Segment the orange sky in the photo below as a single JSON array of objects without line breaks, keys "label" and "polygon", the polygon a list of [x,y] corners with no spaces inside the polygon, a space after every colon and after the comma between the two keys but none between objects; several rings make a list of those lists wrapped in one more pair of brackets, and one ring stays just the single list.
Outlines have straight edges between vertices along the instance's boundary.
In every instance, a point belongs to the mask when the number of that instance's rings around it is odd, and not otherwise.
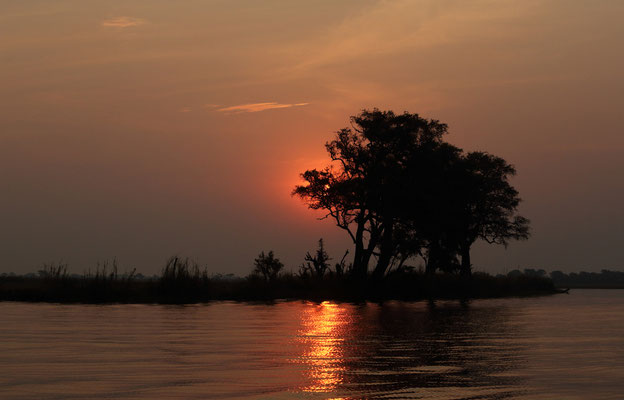
[{"label": "orange sky", "polygon": [[33,271],[43,262],[66,260],[77,272],[93,266],[96,261],[117,256],[122,264],[150,274],[159,271],[166,257],[176,253],[191,256],[217,272],[247,273],[258,251],[272,249],[294,269],[322,235],[338,260],[349,244],[342,232],[320,221],[289,193],[302,169],[325,165],[324,142],[364,106],[414,112],[449,123],[449,141],[467,150],[487,150],[516,164],[519,174],[514,182],[524,199],[521,211],[532,220],[533,239],[504,249],[479,246],[473,258],[477,269],[500,272],[520,266],[570,270],[624,267],[624,227],[623,92],[624,4],[620,1],[374,1],[370,0],[297,2],[293,1],[117,1],[0,1],[0,204],[2,271]]}]

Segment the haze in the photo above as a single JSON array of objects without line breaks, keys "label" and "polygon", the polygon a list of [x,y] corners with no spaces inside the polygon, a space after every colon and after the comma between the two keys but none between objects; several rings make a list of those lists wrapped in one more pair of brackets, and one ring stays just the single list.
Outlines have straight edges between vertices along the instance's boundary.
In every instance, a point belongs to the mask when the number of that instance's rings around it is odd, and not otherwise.
[{"label": "haze", "polygon": [[324,143],[363,107],[413,112],[449,123],[449,141],[467,150],[485,150],[509,160],[519,171],[513,182],[524,200],[520,212],[532,220],[532,239],[503,248],[479,245],[472,259],[476,269],[494,272],[531,267],[565,271],[622,269],[624,233],[624,137],[624,53],[623,1],[380,1],[364,0],[299,2],[293,1],[20,1],[0,0],[0,272],[32,272],[44,262],[65,260],[76,273],[95,266],[96,261],[117,257],[123,269],[135,267],[146,275],[159,272],[168,256],[178,254],[192,257],[215,272],[247,274],[258,252],[271,249],[293,270],[324,236],[331,255],[338,260],[350,245],[345,234],[289,194],[304,169],[327,165]]}]

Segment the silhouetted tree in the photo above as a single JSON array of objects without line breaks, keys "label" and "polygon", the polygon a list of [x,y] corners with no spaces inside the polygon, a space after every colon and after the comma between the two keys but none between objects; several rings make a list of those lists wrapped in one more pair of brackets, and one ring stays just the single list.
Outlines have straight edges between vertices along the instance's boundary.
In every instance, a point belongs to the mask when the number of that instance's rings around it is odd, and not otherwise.
[{"label": "silhouetted tree", "polygon": [[407,182],[404,178],[409,161],[419,153],[426,153],[426,149],[440,146],[447,127],[435,120],[426,120],[415,114],[406,113],[397,115],[390,111],[364,110],[359,115],[351,117],[351,127],[340,130],[333,141],[326,143],[326,148],[336,167],[327,167],[322,170],[308,170],[301,175],[307,184],[297,186],[293,192],[307,202],[309,207],[326,211],[325,218],[332,217],[337,225],[348,233],[355,246],[352,268],[354,273],[363,277],[367,274],[370,258],[375,254],[378,259],[374,274],[381,277],[390,265],[396,249],[393,231],[401,216],[396,213],[404,207],[399,206],[407,200],[402,196]]},{"label": "silhouetted tree", "polygon": [[318,243],[318,248],[316,251],[314,256],[307,252],[305,256],[305,263],[301,267],[302,275],[306,275],[310,274],[319,277],[321,277],[329,270],[330,266],[329,262],[331,259],[326,251],[325,252],[324,245],[322,237]]},{"label": "silhouetted tree", "polygon": [[404,201],[400,205],[400,228],[396,240],[399,253],[405,253],[402,258],[418,255],[425,259],[427,272],[432,273],[437,270],[452,271],[457,264],[457,247],[452,217],[449,213],[456,201],[452,186],[454,171],[462,155],[461,149],[447,143],[442,142],[434,146],[429,146],[414,154],[410,159],[406,169],[407,173],[402,189]]},{"label": "silhouetted tree", "polygon": [[452,218],[450,231],[453,232],[461,258],[461,268],[462,274],[471,275],[470,248],[477,239],[481,239],[491,244],[500,244],[507,246],[510,240],[526,240],[529,236],[529,220],[517,214],[517,208],[521,200],[518,192],[509,182],[509,178],[515,175],[515,168],[503,159],[484,152],[471,152],[461,158],[457,166],[454,182],[451,186],[455,199],[452,210],[448,215]]},{"label": "silhouetted tree", "polygon": [[460,270],[465,275],[471,275],[470,248],[478,238],[490,243],[507,245],[510,239],[527,239],[529,221],[516,213],[520,200],[518,193],[509,183],[509,178],[515,174],[515,169],[501,158],[482,152],[463,153],[461,149],[443,141],[443,135],[447,133],[447,126],[435,120],[426,120],[415,114],[406,113],[395,116],[394,112],[374,110],[351,117],[351,127],[338,131],[335,139],[325,144],[333,164],[322,170],[308,170],[302,174],[305,184],[296,186],[293,193],[305,200],[310,208],[326,211],[324,218],[332,217],[338,226],[346,231],[354,243],[353,270],[358,276],[366,276],[371,257],[376,257],[377,263],[373,272],[373,277],[382,278],[393,267],[400,268],[410,257],[419,256],[426,260],[427,272]]},{"label": "silhouetted tree", "polygon": [[275,257],[273,251],[269,251],[269,252],[266,256],[263,250],[258,257],[254,261],[254,267],[253,273],[258,275],[262,275],[266,281],[271,280],[276,278],[284,266],[279,259]]}]

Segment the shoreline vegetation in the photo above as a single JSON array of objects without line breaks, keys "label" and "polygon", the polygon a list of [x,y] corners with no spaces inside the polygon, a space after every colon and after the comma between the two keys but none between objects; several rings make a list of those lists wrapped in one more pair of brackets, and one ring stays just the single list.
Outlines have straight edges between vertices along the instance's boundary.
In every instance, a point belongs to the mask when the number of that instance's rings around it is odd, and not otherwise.
[{"label": "shoreline vegetation", "polygon": [[161,275],[147,278],[135,273],[118,273],[116,262],[99,266],[93,274],[89,272],[82,275],[70,275],[65,264],[45,266],[37,275],[22,276],[3,274],[0,278],[0,301],[13,301],[98,304],[113,303],[136,303],[189,304],[223,300],[242,301],[306,300],[315,301],[330,300],[352,302],[399,300],[411,301],[426,300],[463,300],[483,298],[546,295],[560,293],[551,279],[545,276],[524,273],[493,276],[482,272],[475,272],[469,281],[459,274],[442,273],[428,274],[421,270],[404,270],[390,274],[383,281],[353,279],[350,275],[341,275],[331,271],[321,276],[306,274],[281,273],[268,279],[261,274],[253,273],[246,277],[209,275],[208,271],[189,261],[173,257],[168,262]]},{"label": "shoreline vegetation", "polygon": [[307,263],[301,265],[298,273],[282,272],[283,266],[272,252],[259,254],[255,268],[248,276],[212,274],[188,258],[171,257],[160,275],[145,276],[135,271],[120,273],[116,260],[97,265],[95,272],[86,272],[81,275],[68,273],[68,264],[47,264],[35,274],[17,275],[13,273],[0,273],[0,301],[12,301],[93,304],[191,304],[215,301],[230,301],[269,302],[281,300],[293,300],[359,302],[380,302],[394,300],[412,301],[433,300],[461,300],[537,296],[565,293],[570,289],[624,289],[624,272],[604,269],[598,272],[565,273],[557,270],[549,273],[542,269],[513,270],[505,274],[492,275],[484,272],[473,272],[470,280],[458,273],[440,272],[429,274],[422,268],[408,268],[394,271],[380,281],[370,279],[358,280],[341,268],[342,261],[331,268],[328,264],[319,266],[318,251],[316,256],[306,255]]},{"label": "shoreline vegetation", "polygon": [[[564,292],[556,287],[558,281],[569,288],[578,283],[575,276],[556,271],[549,278],[543,270],[513,271],[506,275],[493,276],[472,270],[471,248],[478,241],[507,247],[512,241],[527,240],[530,235],[530,220],[519,214],[520,194],[510,183],[516,168],[500,157],[481,151],[467,152],[443,140],[448,131],[446,124],[405,112],[400,114],[372,109],[350,117],[350,127],[339,130],[333,140],[325,143],[330,165],[301,172],[303,184],[295,186],[291,194],[300,199],[311,209],[318,211],[348,235],[353,244],[338,263],[331,264],[322,239],[313,253],[308,252],[297,273],[284,273],[284,264],[270,251],[260,253],[254,261],[254,269],[247,278],[215,276],[188,259],[171,257],[159,276],[145,279],[134,271],[119,275],[116,261],[98,266],[94,273],[88,272],[81,276],[69,275],[65,264],[47,265],[34,276],[0,276],[0,300],[94,303],[195,303],[215,300],[270,301],[282,299],[357,301],[467,299],[554,294]],[[611,274],[603,282],[624,284],[624,279]]]}]

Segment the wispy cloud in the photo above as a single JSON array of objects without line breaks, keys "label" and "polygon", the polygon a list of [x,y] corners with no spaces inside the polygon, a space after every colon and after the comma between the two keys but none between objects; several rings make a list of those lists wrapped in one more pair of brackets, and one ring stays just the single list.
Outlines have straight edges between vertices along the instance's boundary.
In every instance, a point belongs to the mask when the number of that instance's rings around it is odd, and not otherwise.
[{"label": "wispy cloud", "polygon": [[283,104],[275,102],[264,102],[262,103],[254,103],[238,105],[222,108],[217,109],[217,111],[225,113],[244,113],[246,112],[250,113],[263,111],[273,109],[280,109],[287,108],[304,106],[310,103],[303,103]]},{"label": "wispy cloud", "polygon": [[391,55],[403,57],[425,51],[441,52],[447,50],[447,46],[464,44],[487,43],[499,37],[515,38],[521,36],[519,25],[514,23],[521,18],[533,15],[541,3],[534,1],[523,2],[521,6],[513,2],[493,2],[489,0],[476,0],[472,2],[461,0],[448,0],[444,2],[433,0],[398,0],[394,1],[378,1],[374,6],[363,8],[361,13],[345,19],[340,23],[327,27],[325,31],[301,42],[290,42],[281,49],[282,53],[291,55],[294,61],[276,76],[281,77],[287,76],[291,79],[319,69],[326,75],[326,67],[350,65],[350,63],[360,59],[376,60]]},{"label": "wispy cloud", "polygon": [[144,20],[139,18],[124,16],[116,17],[106,19],[102,21],[101,26],[105,27],[118,28],[125,28],[137,26],[145,24],[147,22]]}]

